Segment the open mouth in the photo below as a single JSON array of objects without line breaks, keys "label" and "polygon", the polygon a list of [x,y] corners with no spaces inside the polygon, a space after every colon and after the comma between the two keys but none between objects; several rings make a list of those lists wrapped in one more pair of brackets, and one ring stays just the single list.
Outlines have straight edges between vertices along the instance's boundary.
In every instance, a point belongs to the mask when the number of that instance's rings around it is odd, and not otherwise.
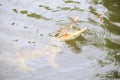
[{"label": "open mouth", "polygon": [[71,40],[76,38],[81,34],[87,30],[87,27],[83,28],[82,29],[71,33],[67,33],[65,34],[61,37],[59,38],[65,41]]},{"label": "open mouth", "polygon": [[66,27],[61,28],[55,32],[54,36],[59,38],[65,41],[66,41],[77,38],[79,35],[87,30],[87,27],[83,28],[80,30],[78,30],[73,32],[69,32],[73,27],[78,20],[79,17],[75,17],[70,25]]}]

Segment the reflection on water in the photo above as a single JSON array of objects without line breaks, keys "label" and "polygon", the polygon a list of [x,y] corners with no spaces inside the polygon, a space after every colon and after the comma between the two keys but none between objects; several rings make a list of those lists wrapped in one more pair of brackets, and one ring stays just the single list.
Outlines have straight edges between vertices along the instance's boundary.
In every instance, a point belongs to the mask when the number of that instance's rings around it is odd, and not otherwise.
[{"label": "reflection on water", "polygon": [[74,40],[67,41],[66,43],[68,44],[69,48],[71,48],[74,52],[75,53],[80,53],[81,51],[81,47],[85,45],[85,41],[87,41],[81,36],[80,36]]},{"label": "reflection on water", "polygon": [[[0,78],[3,80],[25,80],[29,79],[34,80],[81,80],[79,79],[86,80],[97,80],[119,79],[120,77],[120,20],[120,0],[55,0],[44,0],[36,1],[32,0],[28,1],[18,0],[0,0],[0,18],[1,16],[0,22],[1,26],[0,27],[0,67],[1,65],[0,72]],[[76,29],[80,29],[87,26],[88,30],[85,33],[78,37],[77,39],[65,42],[62,42],[55,38],[48,35],[57,30],[61,27],[68,25],[74,16],[79,16],[80,18],[77,24],[72,28]],[[33,72],[29,72],[29,70],[33,70]],[[100,15],[100,14],[102,14],[102,19]],[[11,74],[11,70],[14,72]]]},{"label": "reflection on water", "polygon": [[[33,13],[28,13],[28,11],[26,10],[21,10],[20,13],[23,14],[27,14],[28,17],[33,17],[31,18],[39,19],[50,20],[50,19],[43,16],[39,14]],[[18,13],[18,10],[14,9],[12,10],[16,13]]]},{"label": "reflection on water", "polygon": [[103,26],[109,31],[114,34],[119,35],[120,35],[120,31],[119,33],[120,29],[120,27],[114,24],[108,20],[107,19],[103,19],[105,20],[105,24]]},{"label": "reflection on water", "polygon": [[105,78],[110,79],[120,79],[120,75],[119,77],[120,73],[117,71],[119,70],[115,70],[111,71],[105,74],[106,75],[98,74],[96,76],[101,78],[102,79],[107,79]]},{"label": "reflection on water", "polygon": [[35,13],[34,13],[27,14],[28,17],[32,17],[37,19],[41,19],[39,18],[47,20],[47,18],[46,18],[41,15]]}]

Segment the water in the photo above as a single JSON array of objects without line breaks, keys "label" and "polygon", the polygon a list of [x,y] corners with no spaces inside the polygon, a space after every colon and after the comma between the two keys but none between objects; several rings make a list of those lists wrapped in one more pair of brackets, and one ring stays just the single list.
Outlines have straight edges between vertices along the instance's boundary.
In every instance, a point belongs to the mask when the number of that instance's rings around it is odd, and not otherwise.
[{"label": "water", "polygon": [[[3,80],[61,80],[116,80],[120,80],[120,9],[119,11],[120,5],[120,0],[39,0],[41,1],[35,0],[0,0],[0,38],[1,36],[0,43],[0,79]],[[75,16],[79,16],[79,20],[75,27],[80,28],[86,27],[89,29],[85,33],[78,37],[77,39],[65,42],[51,36],[49,35],[54,32],[62,26],[69,25],[72,20]],[[102,14],[102,17],[100,18],[99,14]]]}]

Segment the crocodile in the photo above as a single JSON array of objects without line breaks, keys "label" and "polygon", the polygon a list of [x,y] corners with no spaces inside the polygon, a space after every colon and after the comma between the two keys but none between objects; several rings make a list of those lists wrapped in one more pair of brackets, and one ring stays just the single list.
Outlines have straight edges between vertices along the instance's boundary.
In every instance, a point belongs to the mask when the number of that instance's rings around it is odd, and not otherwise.
[{"label": "crocodile", "polygon": [[[76,38],[77,37],[82,33],[87,30],[87,28],[83,28],[83,29],[72,32],[70,32],[70,31],[74,25],[78,20],[78,17],[75,17],[70,25],[66,27],[62,28],[61,28],[54,33],[54,37],[48,37],[50,38],[48,43],[46,44],[48,45],[44,45],[44,48],[42,45],[42,49],[40,46],[41,45],[45,42],[40,41],[42,42],[39,43],[41,44],[37,46],[31,46],[31,48],[27,46],[28,47],[23,47],[18,50],[12,54],[10,54],[0,55],[0,60],[3,60],[10,64],[13,63],[22,69],[27,70],[31,70],[34,69],[30,67],[27,62],[30,60],[30,61],[33,60],[33,61],[37,59],[39,61],[41,61],[41,58],[44,57],[47,59],[49,64],[53,66],[53,68],[57,68],[60,66],[58,65],[60,64],[56,63],[55,58],[57,54],[61,51],[61,44],[63,45],[65,41],[71,40]],[[39,67],[43,65],[41,63],[41,65]],[[45,39],[44,41],[46,41]]]},{"label": "crocodile", "polygon": [[71,40],[76,38],[81,34],[87,30],[87,27],[85,27],[80,30],[74,30],[74,32],[70,32],[70,31],[78,20],[79,18],[77,15],[72,21],[70,25],[65,27],[63,27],[57,30],[54,34],[55,37],[57,37],[62,40],[65,41]]}]

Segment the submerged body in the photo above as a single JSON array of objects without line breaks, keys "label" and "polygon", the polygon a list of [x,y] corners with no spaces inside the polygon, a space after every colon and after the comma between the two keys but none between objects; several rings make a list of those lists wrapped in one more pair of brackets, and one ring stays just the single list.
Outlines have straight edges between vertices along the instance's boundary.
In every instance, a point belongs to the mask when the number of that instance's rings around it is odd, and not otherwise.
[{"label": "submerged body", "polygon": [[[58,36],[52,37],[46,37],[45,40],[41,41],[43,40],[39,41],[40,42],[39,44],[41,45],[36,46],[38,45],[34,46],[35,45],[28,47],[29,46],[19,48],[16,52],[12,53],[14,55],[2,55],[0,56],[0,60],[4,60],[9,63],[11,63],[9,64],[13,63],[13,65],[18,66],[18,68],[25,70],[31,70],[36,69],[36,65],[38,66],[42,66],[40,67],[44,66],[45,63],[47,67],[50,64],[50,66],[51,64],[53,68],[58,68],[59,66],[60,65],[56,62],[55,58],[58,53],[61,52],[61,45],[65,44],[64,43],[64,41],[66,41],[77,38],[80,34],[87,30],[87,28],[84,28],[80,30],[75,31],[70,33],[69,30],[73,27],[74,23],[78,20],[78,17],[77,17],[73,20],[72,24],[64,29],[60,29],[60,30],[56,32],[58,32]],[[35,60],[36,61],[40,61],[40,62],[35,64]],[[45,45],[44,47],[40,47],[42,44]],[[44,60],[48,60],[48,64],[49,63],[48,65],[47,62]],[[46,43],[47,40],[49,40],[47,44]],[[34,64],[30,64],[33,62]],[[43,63],[40,63],[41,62]]]}]

